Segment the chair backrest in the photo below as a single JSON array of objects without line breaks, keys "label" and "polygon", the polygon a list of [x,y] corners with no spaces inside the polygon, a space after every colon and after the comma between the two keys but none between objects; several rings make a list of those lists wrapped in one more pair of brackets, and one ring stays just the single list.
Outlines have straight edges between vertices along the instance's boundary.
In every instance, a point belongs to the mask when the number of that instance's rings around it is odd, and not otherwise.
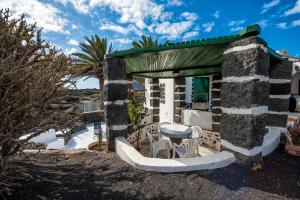
[{"label": "chair backrest", "polygon": [[203,131],[201,127],[197,126],[193,126],[191,127],[192,129],[192,138],[199,138],[203,133]]},{"label": "chair backrest", "polygon": [[182,142],[179,146],[185,149],[185,157],[191,157],[196,154],[195,153],[199,145],[201,145],[201,139],[199,138],[192,138],[194,139],[189,139]]},{"label": "chair backrest", "polygon": [[154,143],[155,141],[155,140],[152,135],[148,130],[147,132],[147,136],[149,139],[150,143]]}]

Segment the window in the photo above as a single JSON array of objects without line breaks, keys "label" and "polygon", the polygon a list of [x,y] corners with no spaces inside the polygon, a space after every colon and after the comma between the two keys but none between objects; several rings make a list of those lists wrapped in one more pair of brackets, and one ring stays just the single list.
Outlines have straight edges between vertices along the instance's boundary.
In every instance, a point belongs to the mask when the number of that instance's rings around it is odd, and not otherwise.
[{"label": "window", "polygon": [[160,103],[166,104],[165,103],[165,83],[162,83],[159,85],[160,89]]},{"label": "window", "polygon": [[195,77],[194,79],[193,77],[192,88],[192,109],[209,110],[210,86],[210,78],[208,77]]}]

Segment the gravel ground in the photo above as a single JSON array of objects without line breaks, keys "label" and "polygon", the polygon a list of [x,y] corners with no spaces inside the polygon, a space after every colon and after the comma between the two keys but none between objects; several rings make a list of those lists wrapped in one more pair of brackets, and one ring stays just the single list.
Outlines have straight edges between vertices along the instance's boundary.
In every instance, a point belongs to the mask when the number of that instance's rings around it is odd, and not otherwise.
[{"label": "gravel ground", "polygon": [[266,158],[264,164],[264,170],[259,172],[253,172],[238,165],[234,164],[222,169],[183,173],[177,173],[167,174],[141,171],[133,168],[118,158],[116,154],[112,153],[85,153],[77,155],[46,155],[40,154],[25,161],[20,158],[16,158],[15,164],[22,167],[27,176],[17,174],[21,178],[28,179],[20,181],[21,184],[9,199],[25,200],[46,199],[121,199],[235,199],[300,199],[300,158],[290,157],[283,153],[283,149],[279,148],[276,152]]}]

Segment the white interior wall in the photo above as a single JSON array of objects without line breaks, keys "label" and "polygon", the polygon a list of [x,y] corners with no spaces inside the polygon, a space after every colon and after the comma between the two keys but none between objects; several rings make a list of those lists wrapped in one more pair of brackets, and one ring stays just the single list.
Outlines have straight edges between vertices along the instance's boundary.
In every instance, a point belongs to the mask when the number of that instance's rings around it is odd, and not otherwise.
[{"label": "white interior wall", "polygon": [[160,122],[173,122],[174,114],[174,79],[160,79],[159,82],[159,84],[165,84],[165,103],[160,103]]}]

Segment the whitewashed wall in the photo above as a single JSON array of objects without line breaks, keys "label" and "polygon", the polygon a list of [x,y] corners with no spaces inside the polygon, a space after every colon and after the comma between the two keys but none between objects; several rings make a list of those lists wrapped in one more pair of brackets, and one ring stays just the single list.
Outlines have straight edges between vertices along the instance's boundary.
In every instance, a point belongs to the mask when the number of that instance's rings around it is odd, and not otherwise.
[{"label": "whitewashed wall", "polygon": [[160,122],[173,122],[174,114],[174,79],[160,79],[159,82],[159,84],[165,84],[165,103],[160,103]]}]

